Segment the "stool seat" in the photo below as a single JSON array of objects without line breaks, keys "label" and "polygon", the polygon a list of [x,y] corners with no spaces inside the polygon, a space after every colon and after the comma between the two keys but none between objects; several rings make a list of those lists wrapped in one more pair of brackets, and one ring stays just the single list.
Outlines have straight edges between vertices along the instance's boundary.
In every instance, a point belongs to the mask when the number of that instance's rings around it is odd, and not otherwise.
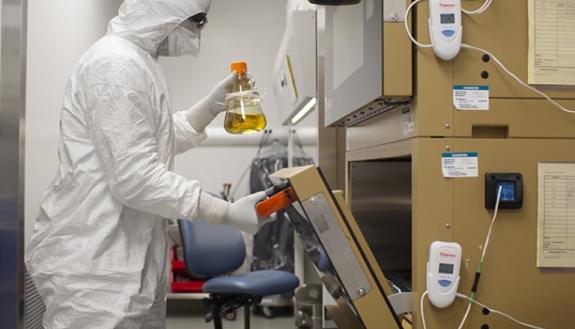
[{"label": "stool seat", "polygon": [[299,285],[299,280],[292,272],[278,271],[272,270],[251,272],[246,274],[229,276],[225,274],[235,271],[244,263],[246,254],[244,240],[241,232],[229,225],[214,225],[198,220],[194,221],[178,220],[184,254],[183,259],[187,270],[190,274],[211,279],[204,283],[203,292],[208,293],[210,298],[203,299],[208,310],[206,317],[207,322],[214,321],[214,329],[223,329],[222,318],[234,312],[240,307],[244,307],[244,329],[250,329],[250,307],[259,304],[263,297],[289,293],[293,292]]},{"label": "stool seat", "polygon": [[237,294],[257,296],[269,296],[291,292],[299,286],[299,279],[293,273],[282,271],[267,270],[263,271],[256,271],[241,275],[217,277],[206,282],[203,289],[205,293],[216,294]]}]

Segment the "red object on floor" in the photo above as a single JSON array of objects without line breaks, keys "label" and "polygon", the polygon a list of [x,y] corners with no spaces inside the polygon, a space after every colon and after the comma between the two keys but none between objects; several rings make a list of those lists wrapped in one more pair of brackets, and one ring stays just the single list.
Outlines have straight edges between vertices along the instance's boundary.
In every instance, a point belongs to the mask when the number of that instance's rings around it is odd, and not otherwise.
[{"label": "red object on floor", "polygon": [[171,286],[172,290],[172,292],[177,293],[201,293],[203,292],[203,288],[204,282],[202,281],[190,281],[188,282],[172,282]]},{"label": "red object on floor", "polygon": [[178,254],[176,249],[180,246],[174,246],[170,253],[171,262],[170,281],[171,291],[174,293],[203,293],[203,286],[205,281],[198,278],[195,278],[190,275],[187,270],[184,261],[178,259]]},{"label": "red object on floor", "polygon": [[187,270],[183,261],[176,260],[172,260],[172,271],[177,273],[180,274],[187,274]]}]

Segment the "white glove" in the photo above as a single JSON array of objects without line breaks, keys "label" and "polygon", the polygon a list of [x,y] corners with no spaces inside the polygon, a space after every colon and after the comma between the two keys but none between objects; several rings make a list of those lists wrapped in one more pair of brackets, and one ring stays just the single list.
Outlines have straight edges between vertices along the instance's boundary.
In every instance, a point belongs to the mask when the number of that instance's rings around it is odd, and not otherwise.
[{"label": "white glove", "polygon": [[261,227],[270,222],[274,221],[277,217],[263,218],[258,216],[256,212],[256,205],[267,197],[265,192],[260,192],[244,197],[233,203],[229,203],[205,193],[201,194],[198,214],[200,218],[206,220],[211,223],[218,224],[226,224],[231,225],[249,234],[254,235],[259,231]]},{"label": "white glove", "polygon": [[186,111],[186,117],[188,121],[197,132],[202,132],[213,120],[219,113],[223,112],[225,108],[224,104],[228,86],[239,78],[235,72],[229,75],[215,86],[209,95],[200,101],[191,108]]}]

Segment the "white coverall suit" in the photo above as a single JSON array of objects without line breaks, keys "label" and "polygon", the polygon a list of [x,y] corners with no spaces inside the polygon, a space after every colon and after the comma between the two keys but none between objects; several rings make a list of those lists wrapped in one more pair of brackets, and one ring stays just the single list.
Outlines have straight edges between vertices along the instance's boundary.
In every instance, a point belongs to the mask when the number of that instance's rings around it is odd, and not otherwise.
[{"label": "white coverall suit", "polygon": [[[164,74],[157,61],[167,36],[193,15],[209,12],[210,0],[126,0],[120,10],[120,14],[110,22],[107,36],[103,37],[84,54],[67,85],[61,116],[58,173],[45,194],[26,257],[28,269],[47,307],[43,323],[46,329],[165,328],[167,245],[167,219],[195,218],[202,214],[200,197],[204,194],[198,181],[190,180],[171,172],[175,155],[190,149],[206,138],[205,132],[194,129],[184,112],[173,113]],[[222,202],[219,215],[212,222],[226,223],[223,218],[226,206]],[[181,45],[171,43],[167,48],[176,53]],[[209,106],[205,100],[195,107]]]}]

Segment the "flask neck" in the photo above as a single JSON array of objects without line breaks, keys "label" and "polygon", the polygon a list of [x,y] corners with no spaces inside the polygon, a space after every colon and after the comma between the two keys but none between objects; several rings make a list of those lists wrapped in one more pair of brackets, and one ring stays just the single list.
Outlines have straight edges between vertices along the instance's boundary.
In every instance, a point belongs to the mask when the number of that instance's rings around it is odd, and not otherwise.
[{"label": "flask neck", "polygon": [[243,92],[252,90],[252,83],[248,75],[246,74],[242,74],[244,75],[238,75],[238,80],[231,84],[229,88],[229,92]]}]

